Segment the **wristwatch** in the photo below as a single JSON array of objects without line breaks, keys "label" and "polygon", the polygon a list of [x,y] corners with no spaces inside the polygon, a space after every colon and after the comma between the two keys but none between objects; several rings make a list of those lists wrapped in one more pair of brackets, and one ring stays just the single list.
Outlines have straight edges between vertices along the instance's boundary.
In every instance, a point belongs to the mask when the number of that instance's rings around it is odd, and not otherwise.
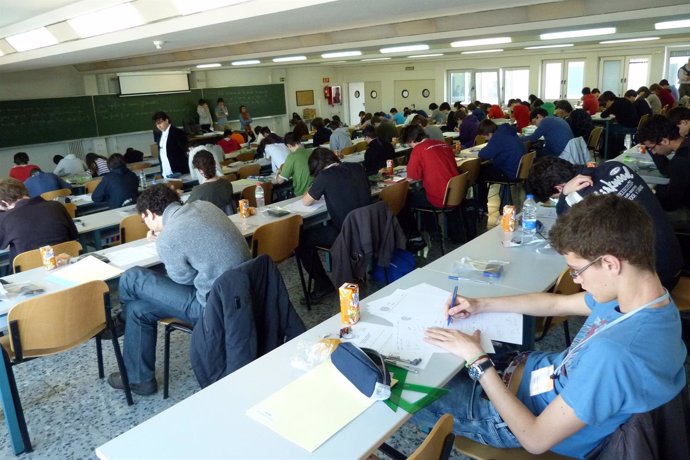
[{"label": "wristwatch", "polygon": [[468,369],[468,374],[471,379],[475,381],[479,381],[484,374],[489,368],[494,367],[494,363],[490,359],[486,359],[486,360],[480,363],[471,365]]}]

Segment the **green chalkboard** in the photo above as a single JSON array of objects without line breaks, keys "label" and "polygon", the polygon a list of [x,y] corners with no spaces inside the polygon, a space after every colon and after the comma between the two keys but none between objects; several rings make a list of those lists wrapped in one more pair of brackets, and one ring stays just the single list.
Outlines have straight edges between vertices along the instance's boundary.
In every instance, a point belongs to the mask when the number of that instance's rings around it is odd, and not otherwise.
[{"label": "green chalkboard", "polygon": [[284,84],[266,84],[249,86],[218,88],[208,88],[202,90],[203,98],[207,100],[212,111],[215,107],[218,98],[222,96],[229,111],[229,119],[234,120],[238,119],[238,110],[240,105],[247,105],[248,111],[253,118],[271,116],[282,115],[286,115],[285,92]]},{"label": "green chalkboard", "polygon": [[8,101],[0,101],[0,147],[7,147],[93,137],[97,135],[97,130],[91,96],[79,97]]},{"label": "green chalkboard", "polygon": [[188,93],[150,95],[123,97],[115,95],[93,96],[98,129],[98,136],[104,136],[153,129],[153,122],[151,118],[155,112],[165,111],[176,126],[182,126],[185,120],[197,120],[196,108],[201,94],[201,90],[193,90]]}]

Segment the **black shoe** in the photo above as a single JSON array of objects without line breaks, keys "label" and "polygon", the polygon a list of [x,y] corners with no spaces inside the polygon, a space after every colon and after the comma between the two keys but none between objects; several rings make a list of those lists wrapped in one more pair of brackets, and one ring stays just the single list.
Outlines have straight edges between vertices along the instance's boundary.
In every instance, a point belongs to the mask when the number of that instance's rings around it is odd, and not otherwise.
[{"label": "black shoe", "polygon": [[[130,388],[132,392],[142,396],[148,396],[153,394],[157,392],[157,382],[155,378],[149,381],[140,383],[130,383]],[[124,386],[121,375],[118,371],[109,375],[108,379],[108,383],[115,389],[124,390]]]},{"label": "black shoe", "polygon": [[[309,294],[309,300],[310,304],[314,304],[319,303],[322,299],[328,295],[333,293],[335,290],[333,286],[330,286],[322,288],[317,288]],[[307,305],[306,299],[304,297],[299,300],[302,305]]]},{"label": "black shoe", "polygon": [[[125,324],[119,315],[112,318],[112,319],[116,334],[117,339],[118,338],[123,336],[125,332]],[[99,337],[103,340],[111,340],[112,337],[110,329],[106,329],[99,333]]]}]

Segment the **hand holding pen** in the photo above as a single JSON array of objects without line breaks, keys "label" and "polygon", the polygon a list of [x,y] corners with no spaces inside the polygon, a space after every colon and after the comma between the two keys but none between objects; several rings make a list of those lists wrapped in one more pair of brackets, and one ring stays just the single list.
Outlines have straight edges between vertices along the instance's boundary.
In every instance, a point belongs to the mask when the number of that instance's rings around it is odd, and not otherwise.
[{"label": "hand holding pen", "polygon": [[[456,319],[461,319],[469,317],[471,314],[476,313],[479,309],[478,304],[479,300],[460,296],[457,295],[457,286],[451,299],[447,300],[445,313],[449,318]],[[447,323],[450,324],[451,320]]]},{"label": "hand holding pen", "polygon": [[456,297],[457,297],[458,286],[456,285],[455,285],[451,299],[450,304],[450,308],[447,309],[447,326],[450,326],[453,320],[453,318],[451,314],[451,310],[453,310],[455,306]]}]

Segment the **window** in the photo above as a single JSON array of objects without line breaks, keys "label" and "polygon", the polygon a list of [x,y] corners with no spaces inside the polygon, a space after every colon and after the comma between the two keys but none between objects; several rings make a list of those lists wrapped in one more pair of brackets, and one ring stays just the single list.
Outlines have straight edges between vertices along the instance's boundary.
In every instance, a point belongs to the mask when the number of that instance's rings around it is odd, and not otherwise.
[{"label": "window", "polygon": [[453,71],[449,73],[450,99],[451,104],[458,101],[464,104],[467,104],[471,102],[471,73],[467,71]]},{"label": "window", "polygon": [[543,100],[554,100],[563,99],[578,100],[581,95],[581,90],[584,85],[584,70],[585,62],[582,60],[558,60],[556,61],[543,61],[542,84],[542,90],[541,95]]},{"label": "window", "polygon": [[667,78],[672,85],[677,85],[678,81],[677,74],[679,69],[688,62],[688,58],[690,58],[690,49],[682,49],[670,51],[669,56],[667,67],[668,67]]},{"label": "window", "polygon": [[526,98],[529,93],[529,68],[515,68],[511,69],[471,70],[448,71],[448,88],[449,100],[451,104],[458,101],[464,104],[468,104],[475,100],[492,104],[501,104],[512,98]]},{"label": "window", "polygon": [[526,69],[505,69],[503,73],[503,102],[505,106],[509,100],[517,98],[525,99],[530,92],[529,89],[529,69],[525,68]]},{"label": "window", "polygon": [[599,88],[603,91],[611,91],[620,96],[622,96],[629,89],[637,90],[641,86],[648,85],[649,69],[649,57],[623,57],[621,58],[603,58],[600,62],[600,79]]},{"label": "window", "polygon": [[493,104],[499,104],[498,88],[499,76],[498,70],[493,70],[489,71],[479,71],[474,73],[476,99],[482,102]]}]

